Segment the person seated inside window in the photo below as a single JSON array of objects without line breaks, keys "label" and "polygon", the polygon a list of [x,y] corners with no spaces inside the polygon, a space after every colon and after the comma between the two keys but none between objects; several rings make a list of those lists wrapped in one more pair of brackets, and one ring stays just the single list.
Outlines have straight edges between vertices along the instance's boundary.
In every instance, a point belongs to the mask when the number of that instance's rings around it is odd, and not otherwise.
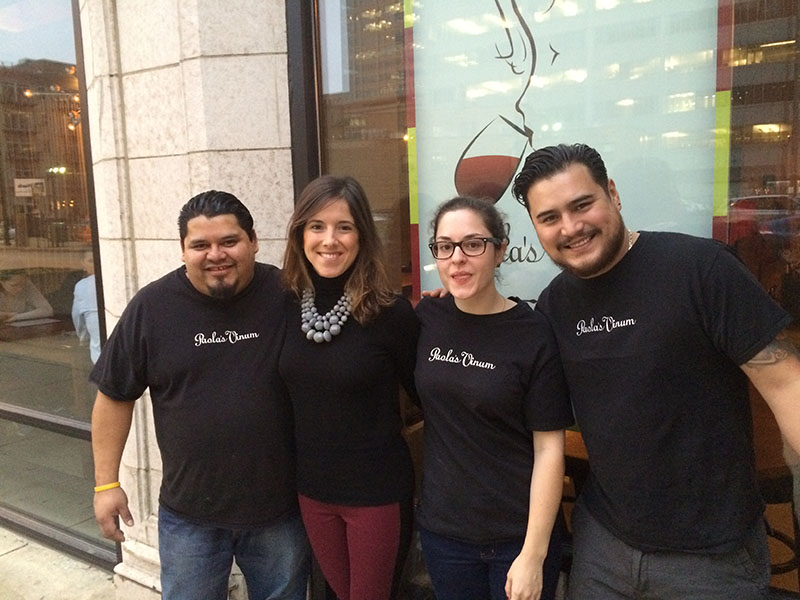
[{"label": "person seated inside window", "polygon": [[49,302],[29,279],[22,270],[0,272],[0,323],[7,323],[31,319],[52,317],[53,309]]}]

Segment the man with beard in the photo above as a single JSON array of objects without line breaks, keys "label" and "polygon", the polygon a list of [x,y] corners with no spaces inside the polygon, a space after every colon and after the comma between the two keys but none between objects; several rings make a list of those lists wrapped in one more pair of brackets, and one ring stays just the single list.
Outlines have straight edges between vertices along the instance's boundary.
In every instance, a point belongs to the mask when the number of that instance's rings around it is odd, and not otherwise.
[{"label": "man with beard", "polygon": [[305,599],[310,554],[297,506],[291,436],[291,410],[276,369],[284,330],[283,299],[277,267],[254,262],[258,246],[251,213],[233,194],[211,190],[195,196],[181,209],[178,221],[184,266],[141,289],[128,304],[90,376],[99,389],[92,417],[96,485],[94,503],[96,519],[105,538],[124,542],[116,517],[133,526],[126,495],[119,483],[120,460],[131,423],[135,400],[149,387],[157,440],[163,464],[158,520],[162,597],[168,600],[210,599],[225,600],[233,559],[243,571],[250,599]]},{"label": "man with beard", "polygon": [[783,331],[791,318],[773,301],[726,246],[718,242],[675,233],[630,231],[622,221],[620,197],[598,153],[584,144],[545,147],[530,154],[514,183],[513,194],[527,208],[544,250],[563,270],[540,295],[537,307],[549,320],[557,338],[575,412],[588,451],[590,474],[573,513],[575,543],[569,590],[570,600],[640,598],[724,600],[765,598],[769,580],[769,555],[762,516],[763,506],[756,485],[747,381],[748,377],[769,404],[789,444],[800,450],[800,421],[796,407],[800,392],[800,359]]}]

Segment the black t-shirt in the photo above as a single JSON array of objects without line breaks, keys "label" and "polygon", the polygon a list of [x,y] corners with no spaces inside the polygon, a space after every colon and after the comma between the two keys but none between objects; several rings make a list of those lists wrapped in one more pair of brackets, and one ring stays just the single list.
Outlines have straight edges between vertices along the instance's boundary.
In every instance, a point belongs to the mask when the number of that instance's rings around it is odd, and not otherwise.
[{"label": "black t-shirt", "polygon": [[577,420],[588,450],[591,473],[582,494],[588,510],[619,538],[644,551],[664,549],[694,552],[724,552],[740,545],[763,508],[755,484],[751,420],[746,377],[739,367],[764,348],[791,319],[771,299],[728,248],[717,242],[679,234],[643,232],[634,246],[612,270],[596,278],[582,279],[563,272],[543,291],[536,308],[548,317],[557,338]]},{"label": "black t-shirt", "polygon": [[416,308],[421,327],[415,374],[415,382],[425,415],[423,487],[418,519],[422,526],[440,535],[473,543],[483,543],[523,538],[526,532],[533,456],[532,430],[544,431],[561,429],[572,424],[572,413],[554,338],[544,318],[523,302],[499,314],[477,315],[461,312],[449,296],[441,299],[423,298]]},{"label": "black t-shirt", "polygon": [[104,394],[119,401],[134,401],[148,388],[152,399],[155,429],[163,465],[160,503],[188,520],[221,527],[242,528],[263,526],[296,508],[290,406],[277,372],[278,355],[285,329],[284,306],[278,268],[257,263],[253,280],[241,293],[228,300],[216,299],[196,291],[181,268],[144,287],[129,303],[90,376]]},{"label": "black t-shirt", "polygon": [[[280,358],[280,373],[288,388],[294,410],[298,492],[321,502],[355,506],[374,506],[392,503],[409,498],[413,490],[413,469],[408,448],[401,434],[402,424],[399,411],[399,388],[401,384],[413,394],[413,370],[418,330],[417,319],[409,302],[399,296],[391,306],[384,308],[375,319],[362,326],[351,316],[331,342],[316,343],[308,340],[301,330],[300,308],[296,298],[287,293],[287,334]],[[321,314],[327,312],[342,295],[349,272],[340,278],[326,279],[315,277],[316,305]]]}]

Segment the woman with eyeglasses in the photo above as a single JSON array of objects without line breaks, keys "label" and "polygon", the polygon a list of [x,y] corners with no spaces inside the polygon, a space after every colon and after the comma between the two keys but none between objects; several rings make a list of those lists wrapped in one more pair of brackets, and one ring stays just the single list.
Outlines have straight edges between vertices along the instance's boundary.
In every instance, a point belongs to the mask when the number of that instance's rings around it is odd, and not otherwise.
[{"label": "woman with eyeglasses", "polygon": [[572,424],[573,419],[556,344],[543,317],[526,303],[502,296],[495,286],[496,269],[501,265],[508,242],[502,217],[488,201],[458,196],[440,205],[432,221],[433,237],[429,245],[443,285],[449,294],[442,298],[423,298],[416,308],[421,327],[414,378],[425,416],[422,496],[417,515],[424,557],[438,600],[488,599],[550,599],[555,595],[561,558],[559,535],[550,536],[561,504],[564,469],[564,428]]}]

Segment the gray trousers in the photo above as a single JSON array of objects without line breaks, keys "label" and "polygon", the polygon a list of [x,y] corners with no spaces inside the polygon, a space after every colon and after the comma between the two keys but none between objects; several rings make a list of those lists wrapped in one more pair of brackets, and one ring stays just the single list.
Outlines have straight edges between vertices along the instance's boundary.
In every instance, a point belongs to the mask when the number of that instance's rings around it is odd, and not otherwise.
[{"label": "gray trousers", "polygon": [[573,512],[574,552],[568,587],[567,600],[612,600],[625,599],[648,600],[760,600],[767,598],[770,575],[769,551],[763,521],[759,520],[747,542],[740,549],[720,554],[701,554],[663,551],[643,552],[624,543],[609,532],[578,501]]}]

